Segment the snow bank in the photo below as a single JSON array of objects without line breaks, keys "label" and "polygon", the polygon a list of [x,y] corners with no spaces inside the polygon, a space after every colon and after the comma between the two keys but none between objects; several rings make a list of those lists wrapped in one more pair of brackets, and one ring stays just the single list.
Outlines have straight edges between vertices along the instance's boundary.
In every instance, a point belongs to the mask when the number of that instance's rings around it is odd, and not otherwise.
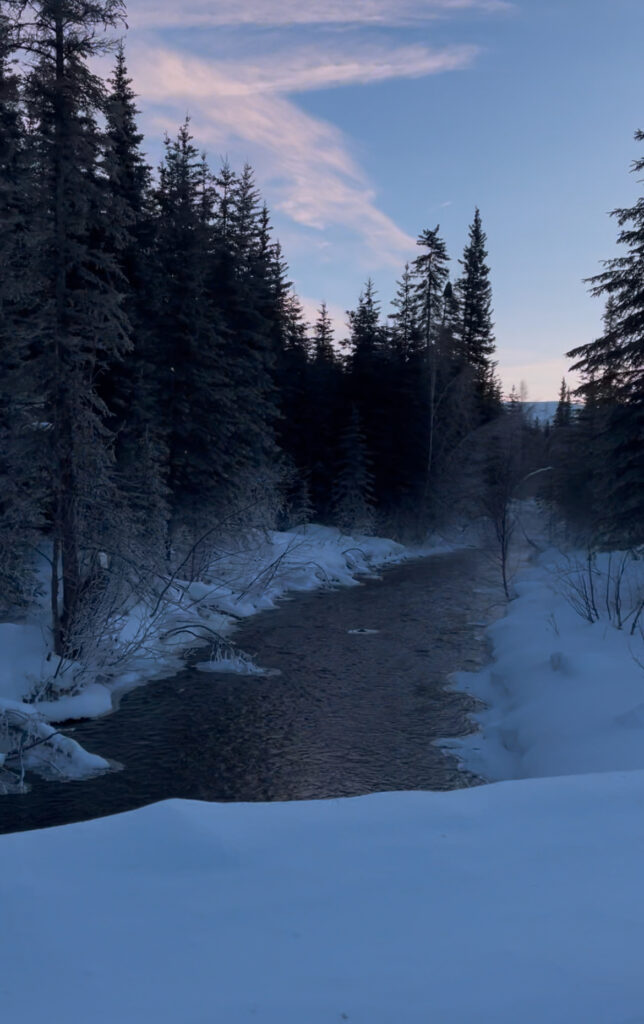
[{"label": "snow bank", "polygon": [[644,596],[644,561],[600,554],[588,567],[583,554],[568,556],[552,550],[542,556],[537,566],[523,570],[516,582],[517,598],[508,605],[507,614],[487,631],[493,646],[493,662],[477,674],[458,673],[453,685],[483,700],[488,707],[474,717],[481,731],[470,736],[441,744],[457,754],[468,768],[490,780],[644,768],[644,640],[640,623],[630,635],[638,608]]},{"label": "snow bank", "polygon": [[60,1017],[70,1024],[162,1024],[257,1021],[263,1024],[415,1024],[487,1021],[497,1024],[624,1024],[643,1020],[644,890],[641,883],[641,851],[644,846],[644,772],[505,783],[452,793],[397,793],[334,801],[255,805],[218,805],[171,801],[119,816],[55,829],[0,837],[2,1003],[5,1019],[31,1024]]},{"label": "snow bank", "polygon": [[402,561],[409,554],[403,546],[387,539],[372,537],[348,537],[336,529],[317,525],[308,525],[293,531],[254,534],[247,545],[220,554],[208,574],[210,583],[195,583],[188,585],[188,595],[201,607],[215,604],[219,611],[238,617],[244,617],[275,606],[278,599],[288,592],[310,591],[325,585],[357,585],[356,575],[371,575],[376,567]]},{"label": "snow bank", "polygon": [[22,698],[46,689],[55,691],[58,680],[54,675],[56,659],[50,658],[46,629],[27,624],[0,623],[0,794],[22,787],[24,770],[31,770],[48,777],[82,778],[108,768],[108,761],[87,752],[76,742],[59,734],[48,722],[103,713],[111,708],[111,696],[106,687],[94,684],[81,694],[56,700],[46,700],[26,704]]},{"label": "snow bank", "polygon": [[145,637],[132,661],[136,674],[130,669],[126,678],[122,674],[114,681],[117,687],[167,672],[178,664],[182,654],[189,648],[210,647],[209,657],[197,665],[202,670],[236,672],[240,674],[252,674],[262,670],[235,648],[231,637],[240,620],[273,607],[287,594],[310,591],[326,586],[349,586],[358,584],[358,577],[373,575],[379,567],[403,561],[411,552],[392,540],[373,537],[348,537],[336,529],[317,525],[308,525],[289,532],[256,531],[217,553],[207,572],[196,582],[173,580],[160,615],[155,620],[147,607],[140,605],[133,609],[121,632],[119,642],[123,648],[132,638]]},{"label": "snow bank", "polygon": [[29,769],[49,778],[82,778],[109,769],[109,763],[102,758],[87,752],[75,741],[58,733],[44,718],[34,706],[22,702],[2,699],[0,705],[0,794],[24,789],[24,772]]}]

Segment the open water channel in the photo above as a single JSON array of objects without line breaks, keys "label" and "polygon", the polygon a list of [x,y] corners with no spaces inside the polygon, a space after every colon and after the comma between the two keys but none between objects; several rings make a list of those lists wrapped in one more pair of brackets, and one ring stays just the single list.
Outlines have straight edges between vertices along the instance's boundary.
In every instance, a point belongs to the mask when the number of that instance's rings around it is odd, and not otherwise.
[{"label": "open water channel", "polygon": [[369,578],[358,587],[319,591],[285,600],[277,609],[262,613],[243,623],[234,637],[240,648],[273,674],[252,676],[206,673],[190,668],[126,693],[115,713],[63,729],[87,749],[122,765],[121,769],[83,781],[54,782],[32,777],[30,792],[0,797],[0,832],[45,827],[119,812],[171,797],[219,801],[268,801],[337,797],[389,790],[446,790],[476,783],[431,741],[469,732],[470,697],[444,688],[452,671],[478,669],[488,657],[483,627],[498,611],[500,598],[482,553],[466,550],[412,561],[384,570],[381,579]]}]

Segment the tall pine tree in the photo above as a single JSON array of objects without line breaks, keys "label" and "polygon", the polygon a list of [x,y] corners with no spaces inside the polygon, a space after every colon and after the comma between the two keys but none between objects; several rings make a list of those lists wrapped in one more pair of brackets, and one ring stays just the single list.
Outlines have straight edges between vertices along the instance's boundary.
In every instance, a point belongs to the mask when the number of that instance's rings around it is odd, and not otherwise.
[{"label": "tall pine tree", "polygon": [[[607,420],[603,464],[605,498],[598,528],[602,541],[614,544],[638,544],[644,540],[644,194],[631,207],[615,209],[612,214],[619,224],[618,244],[625,248],[621,255],[605,261],[603,272],[589,279],[592,295],[607,297],[603,334],[599,338],[568,353],[575,361],[572,368],[580,372],[583,380],[578,392],[586,397],[590,396],[603,407]],[[632,170],[636,174],[644,171],[644,157],[633,161]],[[635,140],[644,141],[644,132],[636,131]]]},{"label": "tall pine tree", "polygon": [[486,237],[482,227],[480,212],[476,207],[474,219],[469,229],[469,238],[461,260],[462,274],[457,283],[456,289],[461,309],[460,334],[460,354],[463,362],[472,372],[480,418],[484,423],[498,413],[500,408],[500,395],[493,358],[495,347],[492,318],[492,293],[487,262]]},{"label": "tall pine tree", "polygon": [[[17,27],[4,11],[0,11],[0,263],[2,270],[0,277],[0,589],[2,605],[5,609],[28,599],[35,578],[29,571],[29,544],[36,540],[38,528],[42,526],[40,476],[34,469],[39,466],[40,430],[34,427],[40,419],[40,402],[32,387],[28,358],[37,327],[35,310],[40,287],[33,270],[37,244],[31,221],[35,186],[21,102],[20,78],[15,66],[18,37]],[[33,336],[25,328],[27,320],[32,324]]]},{"label": "tall pine tree", "polygon": [[111,440],[95,383],[104,366],[129,349],[128,323],[122,308],[122,279],[114,254],[126,233],[120,209],[111,207],[102,163],[107,143],[101,123],[107,109],[104,85],[90,69],[89,62],[110,48],[109,32],[123,20],[124,10],[120,0],[32,0],[12,6],[24,22],[20,46],[31,65],[25,85],[32,136],[32,156],[37,182],[31,219],[39,238],[39,254],[32,270],[42,287],[36,324],[30,317],[23,327],[31,336],[31,378],[42,408],[40,419],[49,426],[42,434],[44,463],[48,476],[48,508],[52,539],[51,606],[55,647],[60,654],[78,651],[78,623],[85,613],[89,591],[100,576],[101,549],[117,549],[122,525],[112,463]]},{"label": "tall pine tree", "polygon": [[417,316],[424,348],[424,363],[425,429],[418,441],[424,442],[425,453],[425,466],[422,505],[419,511],[421,518],[425,515],[429,502],[437,443],[438,408],[443,382],[444,369],[440,356],[440,331],[443,315],[443,296],[448,277],[448,257],[445,242],[439,235],[440,225],[433,229],[423,231],[416,242],[424,251],[414,261],[415,288]]}]

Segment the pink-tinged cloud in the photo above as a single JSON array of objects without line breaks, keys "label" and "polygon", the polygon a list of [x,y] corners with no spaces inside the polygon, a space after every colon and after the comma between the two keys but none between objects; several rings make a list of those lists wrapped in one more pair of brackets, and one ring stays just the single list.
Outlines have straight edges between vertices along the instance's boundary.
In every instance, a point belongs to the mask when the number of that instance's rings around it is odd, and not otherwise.
[{"label": "pink-tinged cloud", "polygon": [[134,47],[129,54],[137,87],[146,107],[152,102],[176,113],[177,122],[189,109],[199,141],[216,153],[226,152],[227,146],[243,144],[272,190],[273,205],[298,224],[321,231],[335,225],[347,228],[360,237],[372,256],[386,264],[397,265],[402,255],[414,250],[414,241],[377,207],[375,192],[352,156],[346,140],[338,129],[301,111],[284,93],[404,77],[414,77],[466,67],[477,53],[472,47],[456,47],[437,52],[418,46],[381,51],[371,48],[352,53],[303,50],[276,54],[252,63],[202,60],[165,49]]},{"label": "pink-tinged cloud", "polygon": [[399,78],[413,78],[462,69],[470,65],[479,52],[476,46],[458,45],[435,51],[421,45],[411,45],[390,49],[365,47],[345,53],[320,47],[303,47],[290,51],[277,51],[261,58],[250,60],[224,60],[206,61],[193,56],[155,47],[136,47],[133,52],[136,63],[138,89],[152,100],[183,99],[205,100],[213,96],[240,97],[271,93],[288,94],[358,84],[367,84]]},{"label": "pink-tinged cloud", "polygon": [[384,26],[416,24],[466,11],[477,11],[493,13],[510,10],[513,5],[505,0],[187,0],[182,5],[173,0],[130,0],[129,9],[130,22],[137,27],[249,26],[329,25],[334,24]]}]

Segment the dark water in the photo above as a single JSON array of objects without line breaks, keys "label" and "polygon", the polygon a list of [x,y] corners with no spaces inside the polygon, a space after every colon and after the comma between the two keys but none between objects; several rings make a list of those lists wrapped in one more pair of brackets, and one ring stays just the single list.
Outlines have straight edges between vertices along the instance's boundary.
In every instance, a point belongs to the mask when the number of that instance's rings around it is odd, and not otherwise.
[{"label": "dark water", "polygon": [[[36,828],[115,813],[169,797],[224,801],[266,801],[348,796],[383,790],[452,789],[475,781],[459,771],[455,762],[430,741],[469,732],[470,698],[442,689],[450,671],[479,667],[487,657],[480,622],[489,618],[496,596],[490,591],[481,554],[469,551],[417,560],[386,571],[381,581],[370,580],[358,587],[301,595],[249,620],[236,634],[237,643],[261,665],[280,673],[264,677],[205,673],[193,669],[130,691],[114,714],[65,730],[87,749],[125,765],[123,770],[83,781],[60,783],[31,778],[31,792],[0,797],[0,832]],[[352,628],[378,631],[353,634]]]}]

